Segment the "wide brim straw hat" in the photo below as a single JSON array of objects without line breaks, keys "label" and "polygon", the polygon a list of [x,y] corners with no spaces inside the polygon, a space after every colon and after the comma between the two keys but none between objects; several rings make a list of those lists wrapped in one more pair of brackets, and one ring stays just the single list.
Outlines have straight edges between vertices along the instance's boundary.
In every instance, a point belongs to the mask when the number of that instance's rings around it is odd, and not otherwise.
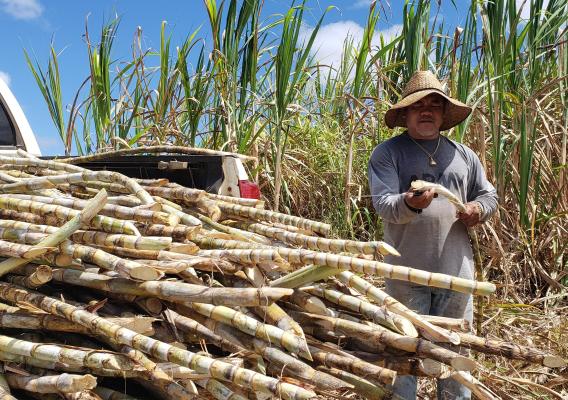
[{"label": "wide brim straw hat", "polygon": [[438,94],[447,100],[447,102],[440,130],[446,130],[455,126],[467,118],[472,111],[471,107],[459,101],[448,96],[444,91],[441,83],[431,71],[417,71],[411,77],[403,90],[401,100],[390,108],[385,115],[385,123],[389,128],[400,127],[406,127],[406,119],[404,114],[401,110],[431,94]]}]

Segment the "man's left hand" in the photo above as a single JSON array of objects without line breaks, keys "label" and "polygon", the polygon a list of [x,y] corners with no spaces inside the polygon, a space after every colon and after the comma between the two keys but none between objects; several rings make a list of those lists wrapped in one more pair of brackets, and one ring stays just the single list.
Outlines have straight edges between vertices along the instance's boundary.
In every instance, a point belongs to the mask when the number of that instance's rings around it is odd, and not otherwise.
[{"label": "man's left hand", "polygon": [[457,218],[463,222],[468,228],[476,225],[480,223],[481,215],[481,206],[476,202],[472,202],[465,204],[466,211],[457,213]]}]

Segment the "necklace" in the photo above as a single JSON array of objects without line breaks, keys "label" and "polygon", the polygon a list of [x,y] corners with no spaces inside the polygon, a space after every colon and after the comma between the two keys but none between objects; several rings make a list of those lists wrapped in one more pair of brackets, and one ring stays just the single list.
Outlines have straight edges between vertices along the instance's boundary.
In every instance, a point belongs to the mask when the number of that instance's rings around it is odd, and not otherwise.
[{"label": "necklace", "polygon": [[436,147],[432,153],[429,152],[413,138],[409,135],[407,136],[427,155],[429,160],[429,165],[432,166],[436,166],[437,164],[436,160],[434,159],[434,155],[435,155],[439,147],[440,143],[441,135],[438,136],[438,141]]}]

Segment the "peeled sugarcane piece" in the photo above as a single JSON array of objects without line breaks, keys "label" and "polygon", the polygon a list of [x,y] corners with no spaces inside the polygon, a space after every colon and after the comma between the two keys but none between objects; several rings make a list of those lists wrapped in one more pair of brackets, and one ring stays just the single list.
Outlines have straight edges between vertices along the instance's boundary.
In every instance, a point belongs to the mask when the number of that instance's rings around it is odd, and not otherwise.
[{"label": "peeled sugarcane piece", "polygon": [[442,185],[421,180],[416,180],[411,182],[411,189],[419,191],[432,190],[448,199],[448,201],[454,205],[457,209],[457,210],[461,212],[465,211],[465,207],[463,203],[457,196]]},{"label": "peeled sugarcane piece", "polygon": [[412,337],[417,337],[418,333],[413,324],[407,319],[397,314],[392,313],[385,309],[356,297],[345,294],[338,291],[319,287],[305,289],[309,293],[316,295],[352,311],[360,313],[363,317],[397,332]]},{"label": "peeled sugarcane piece", "polygon": [[179,225],[175,226],[170,226],[158,224],[153,224],[140,228],[142,233],[146,236],[159,236],[170,237],[177,241],[191,240],[197,234],[198,228],[194,226]]},{"label": "peeled sugarcane piece", "polygon": [[202,387],[209,392],[214,399],[219,400],[245,400],[248,398],[235,393],[230,389],[224,385],[220,382],[214,379],[198,380],[197,384]]},{"label": "peeled sugarcane piece", "polygon": [[225,306],[214,306],[209,304],[197,303],[190,303],[188,306],[202,315],[215,320],[234,327],[250,335],[267,341],[271,343],[275,343],[291,352],[310,360],[311,356],[309,352],[307,344],[304,339],[274,326],[262,323],[242,313]]},{"label": "peeled sugarcane piece", "polygon": [[359,291],[367,297],[380,305],[384,305],[389,311],[398,314],[407,319],[417,327],[421,328],[428,336],[436,341],[443,342],[448,342],[454,344],[459,344],[460,340],[457,334],[436,326],[419,317],[420,315],[411,310],[395,299],[376,287],[349,271],[343,271],[337,275],[337,278],[346,285]]},{"label": "peeled sugarcane piece", "polygon": [[472,370],[477,366],[475,361],[452,351],[434,344],[424,339],[405,336],[392,332],[378,325],[371,327],[367,325],[354,322],[343,319],[299,312],[292,312],[291,314],[299,323],[314,324],[335,332],[340,332],[349,336],[358,338],[366,341],[371,346],[387,346],[391,348],[415,354],[420,357],[433,359],[454,367],[457,370]]},{"label": "peeled sugarcane piece", "polygon": [[[60,220],[68,221],[80,214],[80,211],[65,207],[26,200],[22,200],[16,198],[0,197],[0,208],[10,209],[14,211],[34,213],[43,216],[52,216]],[[110,217],[95,215],[90,220],[88,224],[94,228],[100,229],[107,232],[111,232],[131,234],[139,236],[139,232],[131,222],[118,220]]]},{"label": "peeled sugarcane piece", "polygon": [[71,305],[43,295],[34,293],[0,282],[0,297],[8,301],[29,303],[48,312],[61,316],[87,327],[95,332],[106,336],[110,340],[114,340],[118,343],[125,344],[147,353],[160,360],[172,362],[195,370],[200,373],[206,373],[217,379],[227,380],[259,392],[279,396],[285,399],[294,400],[310,399],[317,395],[313,392],[243,368],[239,368],[232,365],[171,346],[166,343],[138,334],[126,328],[121,327],[91,313]]},{"label": "peeled sugarcane piece", "polygon": [[384,384],[393,385],[397,375],[395,371],[385,368],[377,366],[352,356],[346,356],[324,351],[314,346],[310,346],[310,351],[315,362],[329,368],[335,368],[355,374],[377,384]]},{"label": "peeled sugarcane piece", "polygon": [[313,265],[349,270],[353,272],[383,276],[387,278],[410,282],[422,285],[443,288],[470,294],[479,295],[489,295],[496,290],[495,285],[489,282],[482,282],[460,278],[445,274],[437,273],[432,273],[419,269],[389,264],[377,261],[367,260],[360,258],[313,251],[300,249],[293,249],[278,247],[274,248],[281,257],[293,264]]},{"label": "peeled sugarcane piece", "polygon": [[2,335],[0,335],[0,350],[5,352],[27,357],[35,358],[46,361],[64,363],[69,365],[82,366],[97,369],[134,370],[139,367],[126,356],[105,351],[100,351],[89,349],[81,349],[74,347],[63,346],[30,342]]},{"label": "peeled sugarcane piece", "polygon": [[233,215],[266,221],[281,223],[298,227],[322,234],[326,236],[331,232],[331,225],[327,224],[281,213],[256,208],[221,202],[218,202],[219,207],[224,214]]},{"label": "peeled sugarcane piece", "polygon": [[525,362],[537,364],[551,368],[562,368],[567,366],[568,362],[561,357],[544,352],[532,347],[524,346],[514,343],[501,340],[489,339],[480,337],[466,333],[458,332],[460,339],[460,345],[482,353],[499,355],[509,359],[514,359],[521,360]]},{"label": "peeled sugarcane piece", "polygon": [[[101,209],[100,214],[119,219],[148,223],[159,224],[165,224],[175,226],[179,223],[179,218],[163,212],[146,209],[128,207],[112,204],[107,204]],[[14,198],[42,203],[62,206],[74,209],[83,209],[88,201],[74,198],[38,196],[23,194],[12,194],[8,196]],[[9,197],[6,195],[0,195],[0,197]]]},{"label": "peeled sugarcane piece", "polygon": [[131,396],[130,395],[97,385],[92,391],[97,395],[103,400],[141,400],[141,399]]},{"label": "peeled sugarcane piece", "polygon": [[49,266],[45,265],[39,265],[30,275],[26,276],[13,276],[9,277],[8,282],[12,283],[16,285],[23,286],[31,289],[35,289],[51,281],[52,277],[52,270]]},{"label": "peeled sugarcane piece", "polygon": [[469,321],[465,319],[452,318],[439,316],[425,315],[420,315],[423,319],[437,326],[450,330],[458,331],[466,333],[471,331],[471,325]]},{"label": "peeled sugarcane piece", "polygon": [[466,372],[462,371],[456,371],[449,376],[464,386],[471,390],[472,393],[480,400],[498,400],[501,398],[493,392],[485,385],[478,380],[470,374]]},{"label": "peeled sugarcane piece", "polygon": [[229,203],[240,204],[238,205],[253,207],[263,209],[264,207],[264,201],[255,199],[247,198],[235,197],[229,196],[210,193],[206,192],[206,196],[212,200],[228,202]]},{"label": "peeled sugarcane piece", "polygon": [[42,255],[50,251],[54,251],[54,247],[40,246],[32,246],[24,244],[15,243],[7,242],[3,240],[0,240],[0,256],[7,257],[15,257],[20,259],[29,260],[37,258]]},{"label": "peeled sugarcane piece", "polygon": [[95,387],[97,382],[95,377],[91,375],[75,375],[64,373],[60,375],[40,376],[35,375],[25,376],[12,373],[7,373],[5,376],[10,386],[14,388],[40,393],[72,393],[84,390],[89,390]]},{"label": "peeled sugarcane piece", "polygon": [[365,242],[340,239],[330,239],[290,232],[283,229],[273,227],[258,223],[236,223],[239,227],[289,244],[298,245],[307,249],[331,252],[347,252],[357,254],[369,254],[373,255],[379,253],[383,255],[393,255],[400,256],[399,252],[391,246],[384,242],[380,241]]},{"label": "peeled sugarcane piece", "polygon": [[390,399],[401,400],[401,398],[393,395],[391,391],[380,385],[376,385],[363,378],[348,372],[334,368],[330,368],[319,366],[318,370],[336,377],[354,386],[353,387],[352,391],[364,397],[365,399],[374,400]]},{"label": "peeled sugarcane piece", "polygon": [[53,271],[53,280],[75,285],[92,288],[108,292],[158,298],[183,304],[194,302],[208,302],[212,304],[221,304],[245,306],[267,305],[291,294],[292,290],[279,288],[242,289],[238,288],[213,288],[180,282],[162,281],[137,282],[126,279],[68,269],[57,269]]},{"label": "peeled sugarcane piece", "polygon": [[[51,234],[37,244],[38,247],[49,247],[56,246],[68,238],[71,234],[79,229],[81,225],[89,223],[96,215],[105,204],[107,196],[105,191],[101,190],[91,201],[89,201],[84,209],[78,212],[56,232]],[[0,263],[0,276],[5,274],[16,268],[27,264],[27,261],[17,258],[11,258]]]}]

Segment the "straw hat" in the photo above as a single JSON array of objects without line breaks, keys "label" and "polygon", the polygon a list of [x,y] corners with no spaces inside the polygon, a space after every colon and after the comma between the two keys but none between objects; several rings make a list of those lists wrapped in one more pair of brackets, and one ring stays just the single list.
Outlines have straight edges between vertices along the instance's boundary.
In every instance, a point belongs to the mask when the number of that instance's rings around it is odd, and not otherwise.
[{"label": "straw hat", "polygon": [[467,118],[472,110],[469,106],[446,95],[440,82],[431,71],[417,71],[412,76],[404,88],[402,95],[402,99],[388,110],[385,115],[385,120],[386,124],[389,128],[400,127],[406,127],[406,121],[404,115],[400,111],[405,108],[427,96],[434,93],[446,98],[447,102],[442,124],[439,130],[446,130],[451,128],[458,124]]}]

